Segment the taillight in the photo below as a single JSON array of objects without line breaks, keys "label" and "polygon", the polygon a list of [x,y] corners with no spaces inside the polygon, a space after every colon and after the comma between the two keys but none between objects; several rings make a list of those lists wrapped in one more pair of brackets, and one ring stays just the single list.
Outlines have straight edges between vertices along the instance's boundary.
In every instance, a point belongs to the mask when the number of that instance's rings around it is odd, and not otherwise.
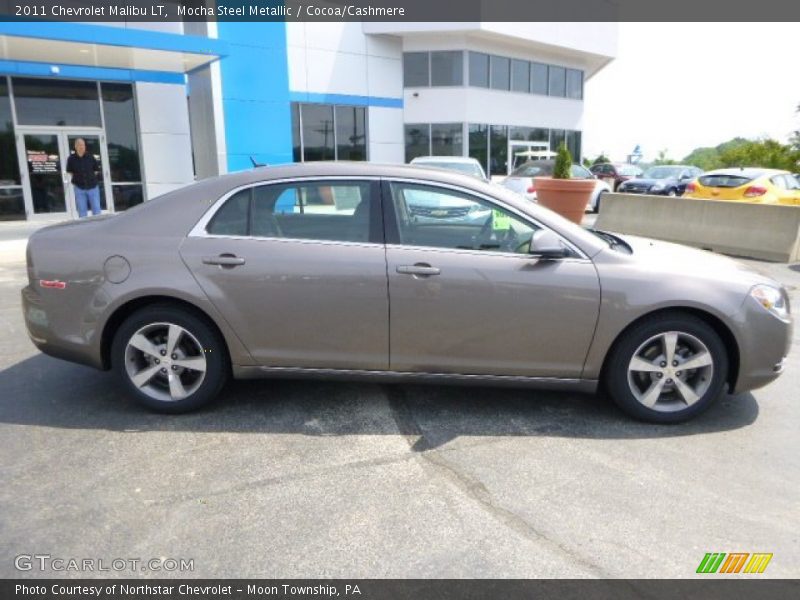
[{"label": "taillight", "polygon": [[751,186],[746,189],[744,193],[744,197],[750,198],[752,197],[756,197],[764,195],[767,191],[766,187],[758,186]]},{"label": "taillight", "polygon": [[40,280],[40,287],[48,289],[57,289],[61,290],[66,288],[66,282],[57,280]]},{"label": "taillight", "polygon": [[685,192],[695,192],[697,188],[697,185],[694,183],[692,182],[687,184]]},{"label": "taillight", "polygon": [[535,193],[535,187],[536,186],[532,185],[527,188],[527,193],[530,194]]}]

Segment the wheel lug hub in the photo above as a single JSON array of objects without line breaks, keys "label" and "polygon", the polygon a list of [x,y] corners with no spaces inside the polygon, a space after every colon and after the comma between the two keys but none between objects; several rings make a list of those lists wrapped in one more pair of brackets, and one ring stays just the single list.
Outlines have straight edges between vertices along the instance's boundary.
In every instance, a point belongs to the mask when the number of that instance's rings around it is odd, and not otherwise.
[{"label": "wheel lug hub", "polygon": [[178,367],[174,365],[172,366],[172,370],[177,370]]},{"label": "wheel lug hub", "polygon": [[161,368],[161,372],[163,373],[167,373],[167,369],[165,368]]},{"label": "wheel lug hub", "polygon": [[675,367],[677,367],[679,363],[677,362],[679,361],[673,361],[672,365]]},{"label": "wheel lug hub", "polygon": [[174,352],[171,356],[172,360],[176,360],[178,358],[177,354],[174,354]]},{"label": "wheel lug hub", "polygon": [[162,349],[160,352],[161,355],[164,356],[166,355],[166,350]]},{"label": "wheel lug hub", "polygon": [[661,363],[661,367],[663,368],[667,366],[667,365],[666,361],[662,362]]},{"label": "wheel lug hub", "polygon": [[160,364],[160,359],[156,358],[155,361],[156,364]]},{"label": "wheel lug hub", "polygon": [[666,383],[672,383],[672,379],[670,378],[669,377],[666,381]]},{"label": "wheel lug hub", "polygon": [[663,378],[663,374],[661,373],[657,373],[657,378],[659,379]]}]

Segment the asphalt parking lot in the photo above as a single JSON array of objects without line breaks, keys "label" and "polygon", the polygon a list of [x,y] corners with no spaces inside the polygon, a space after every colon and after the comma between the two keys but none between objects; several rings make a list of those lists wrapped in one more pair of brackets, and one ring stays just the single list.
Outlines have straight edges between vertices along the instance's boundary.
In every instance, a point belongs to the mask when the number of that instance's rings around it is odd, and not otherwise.
[{"label": "asphalt parking lot", "polygon": [[[40,355],[26,336],[19,306],[19,290],[24,284],[24,240],[5,232],[0,241],[0,577],[90,576],[94,574],[15,569],[16,556],[42,554],[65,559],[193,559],[193,572],[134,571],[94,573],[102,576],[286,577],[691,577],[706,552],[770,552],[775,555],[762,577],[800,577],[800,393],[800,340],[797,328],[785,375],[766,389],[725,398],[697,420],[677,427],[634,423],[601,397],[507,389],[286,381],[231,383],[220,403],[202,412],[181,416],[150,415],[121,395],[111,375]],[[792,287],[793,304],[800,307],[800,265],[753,264]]]}]

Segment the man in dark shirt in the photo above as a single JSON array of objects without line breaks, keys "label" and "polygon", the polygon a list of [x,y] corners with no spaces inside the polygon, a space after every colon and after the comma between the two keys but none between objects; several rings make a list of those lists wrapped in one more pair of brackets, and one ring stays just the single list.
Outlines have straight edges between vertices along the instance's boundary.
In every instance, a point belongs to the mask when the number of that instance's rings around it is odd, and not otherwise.
[{"label": "man in dark shirt", "polygon": [[78,138],[75,142],[75,152],[68,157],[66,169],[71,175],[79,217],[86,217],[90,205],[93,216],[101,213],[100,196],[97,177],[99,169],[98,163],[92,154],[86,152],[86,144],[84,139]]}]

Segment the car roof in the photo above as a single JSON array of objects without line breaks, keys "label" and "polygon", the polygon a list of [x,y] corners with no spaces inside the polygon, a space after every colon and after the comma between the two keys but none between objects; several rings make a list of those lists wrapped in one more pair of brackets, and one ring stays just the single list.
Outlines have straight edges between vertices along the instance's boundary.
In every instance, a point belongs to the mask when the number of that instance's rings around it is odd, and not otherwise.
[{"label": "car roof", "polygon": [[469,163],[476,163],[480,164],[475,158],[460,156],[421,156],[413,159],[410,164],[426,162],[445,162],[452,163],[456,162]]},{"label": "car roof", "polygon": [[704,176],[715,175],[731,175],[745,177],[753,179],[766,175],[785,174],[790,174],[790,172],[784,170],[753,167],[744,167],[742,168],[726,168],[709,171],[703,174]]}]

